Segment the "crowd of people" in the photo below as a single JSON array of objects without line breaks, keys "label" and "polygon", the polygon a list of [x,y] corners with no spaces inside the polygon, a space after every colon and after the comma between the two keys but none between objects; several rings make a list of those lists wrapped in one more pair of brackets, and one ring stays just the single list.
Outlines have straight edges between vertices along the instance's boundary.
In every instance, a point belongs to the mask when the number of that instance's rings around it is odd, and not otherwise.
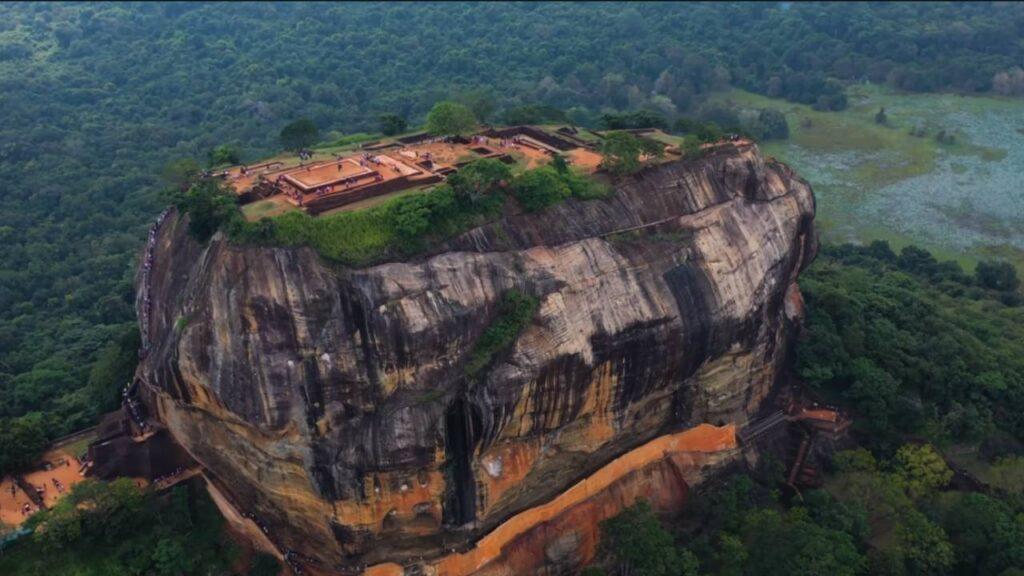
[{"label": "crowd of people", "polygon": [[[294,574],[303,574],[303,568],[299,561],[302,560],[309,561],[291,549],[287,549],[284,554],[284,560],[290,567]],[[255,524],[267,538],[273,540],[270,535],[270,531],[266,523],[254,514],[250,512],[242,512],[241,515]]]},{"label": "crowd of people", "polygon": [[295,574],[299,575],[303,574],[303,568],[301,564],[297,559],[298,555],[292,550],[290,549],[285,552],[284,557],[285,561],[291,569]]},{"label": "crowd of people", "polygon": [[143,293],[143,303],[140,320],[141,336],[141,342],[140,357],[144,358],[148,353],[151,347],[151,342],[149,338],[149,331],[151,304],[151,292],[150,287],[152,267],[153,267],[157,232],[169,213],[171,208],[166,208],[157,218],[149,233],[144,257],[142,285]]},{"label": "crowd of people", "polygon": [[[363,153],[360,157],[359,162],[360,166],[368,169],[371,163],[375,166],[382,166],[384,163],[380,160],[379,156],[368,154],[370,153]],[[339,167],[340,170],[340,164]]]},{"label": "crowd of people", "polygon": [[132,395],[134,382],[130,382],[122,389],[122,404],[125,410],[136,426],[143,434],[149,431],[149,425],[144,416],[143,410],[138,401]]},{"label": "crowd of people", "polygon": [[187,469],[183,466],[179,466],[170,472],[166,474],[157,477],[152,480],[152,483],[155,485],[161,484],[161,483],[174,478],[184,473]]},{"label": "crowd of people", "polygon": [[503,148],[519,149],[521,144],[523,144],[523,140],[521,136],[517,135],[510,138],[502,138],[499,142],[499,146]]},{"label": "crowd of people", "polygon": [[278,175],[275,180],[275,184],[278,190],[279,190],[297,203],[300,207],[304,205],[304,195],[299,189],[286,182],[283,175]]}]

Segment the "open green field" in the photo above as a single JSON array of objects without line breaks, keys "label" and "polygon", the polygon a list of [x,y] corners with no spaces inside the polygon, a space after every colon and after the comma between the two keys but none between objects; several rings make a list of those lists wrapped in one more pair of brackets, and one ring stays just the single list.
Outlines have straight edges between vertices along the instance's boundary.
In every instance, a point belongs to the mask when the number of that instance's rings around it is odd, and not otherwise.
[{"label": "open green field", "polygon": [[[997,256],[1024,266],[1024,110],[1024,100],[944,94],[899,94],[872,86],[851,87],[849,108],[841,112],[819,112],[805,106],[735,90],[716,97],[745,108],[775,108],[786,114],[791,134],[790,140],[763,143],[763,151],[790,164],[814,186],[818,202],[818,221],[824,239],[835,242],[886,239],[896,248],[911,243],[927,248],[944,258],[954,258],[970,268],[978,259]],[[886,125],[876,124],[874,115],[884,106],[888,120]],[[935,136],[941,131],[954,136],[954,142],[940,143]],[[911,129],[917,129],[920,135],[911,135]]]}]

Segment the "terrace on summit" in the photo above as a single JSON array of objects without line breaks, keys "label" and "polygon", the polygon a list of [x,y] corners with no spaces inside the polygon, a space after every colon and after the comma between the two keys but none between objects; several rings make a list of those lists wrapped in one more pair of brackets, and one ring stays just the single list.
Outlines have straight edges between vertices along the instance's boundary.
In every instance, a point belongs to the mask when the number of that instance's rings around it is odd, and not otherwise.
[{"label": "terrace on summit", "polygon": [[600,136],[592,132],[588,137],[573,128],[544,129],[532,126],[516,126],[502,129],[490,129],[468,137],[437,137],[421,134],[363,144],[360,149],[307,162],[283,160],[269,161],[252,165],[232,167],[215,174],[229,182],[242,204],[271,199],[274,210],[300,209],[314,215],[369,199],[424,187],[440,182],[463,166],[478,159],[491,158],[530,169],[548,163],[556,155],[562,155],[568,163],[587,173],[598,171],[603,157],[595,148]]}]

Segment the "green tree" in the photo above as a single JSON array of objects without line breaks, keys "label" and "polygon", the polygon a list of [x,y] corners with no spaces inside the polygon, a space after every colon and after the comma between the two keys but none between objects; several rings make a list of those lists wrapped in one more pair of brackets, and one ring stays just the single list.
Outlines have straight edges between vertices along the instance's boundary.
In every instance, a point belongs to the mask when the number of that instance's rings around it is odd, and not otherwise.
[{"label": "green tree", "polygon": [[496,317],[488,326],[474,344],[464,367],[466,374],[472,377],[478,376],[497,354],[511,345],[522,331],[530,324],[539,306],[538,299],[511,288],[503,294]]},{"label": "green tree", "polygon": [[649,138],[639,138],[640,148],[641,153],[649,159],[660,158],[664,156],[665,145],[659,141]]},{"label": "green tree", "polygon": [[449,176],[447,181],[454,191],[458,199],[473,203],[507,185],[512,178],[511,168],[506,164],[496,159],[479,159],[468,164],[455,173]]},{"label": "green tree", "polygon": [[722,576],[743,576],[749,555],[747,547],[740,538],[727,532],[722,532],[719,535],[715,557],[715,563],[718,568],[718,573]]},{"label": "green tree", "polygon": [[683,570],[693,564],[689,558],[685,559],[675,545],[671,535],[663,528],[647,502],[642,500],[602,523],[602,533],[601,546],[621,573],[639,576],[675,576],[683,574]]},{"label": "green tree", "polygon": [[955,561],[954,551],[944,530],[930,521],[922,514],[914,509],[905,514],[896,530],[897,550],[906,567],[907,574],[922,575],[940,575],[948,573]]},{"label": "green tree", "polygon": [[216,180],[204,180],[193,185],[178,201],[178,209],[189,216],[189,233],[199,241],[205,243],[224,225],[237,215],[237,200],[231,192],[224,190]]},{"label": "green tree", "polygon": [[90,397],[93,398],[99,412],[114,409],[120,401],[120,389],[133,377],[138,360],[138,351],[140,343],[139,329],[134,325],[128,325],[123,331],[121,336],[112,340],[104,347],[96,361],[90,369],[87,384]]},{"label": "green tree", "polygon": [[877,462],[871,452],[863,448],[859,448],[848,450],[840,451],[833,456],[833,465],[837,471],[845,473],[850,472],[867,472],[872,473],[877,472],[878,468]]},{"label": "green tree", "polygon": [[16,418],[0,419],[0,477],[25,470],[34,464],[46,447],[49,439],[48,434],[48,426],[42,413],[36,412],[31,412]]},{"label": "green tree", "polygon": [[427,116],[427,131],[432,134],[440,136],[458,136],[470,134],[477,129],[477,120],[470,109],[464,105],[453,101],[442,101],[434,105]]},{"label": "green tree", "polygon": [[378,117],[379,128],[382,133],[387,136],[393,136],[405,132],[407,128],[407,122],[405,118],[396,114],[383,114]]},{"label": "green tree", "polygon": [[162,174],[163,179],[169,184],[179,190],[187,190],[196,180],[203,170],[193,158],[183,158],[171,161],[165,164]]},{"label": "green tree", "polygon": [[496,108],[496,104],[493,93],[489,88],[479,88],[470,91],[463,94],[459,99],[472,113],[476,120],[480,122],[487,122],[494,112]]},{"label": "green tree", "polygon": [[617,176],[623,176],[638,172],[642,166],[640,159],[642,150],[640,142],[635,136],[626,132],[612,132],[605,137],[601,145],[601,150],[604,157],[602,164],[609,172]]},{"label": "green tree", "polygon": [[564,175],[569,172],[569,166],[567,161],[564,155],[560,154],[555,154],[552,158],[550,165],[559,173]]},{"label": "green tree", "polygon": [[315,123],[308,119],[303,118],[295,121],[287,125],[280,131],[279,138],[280,144],[284,149],[293,151],[302,149],[311,146],[317,142],[319,138],[319,131]]},{"label": "green tree", "polygon": [[868,425],[872,428],[879,431],[888,431],[892,428],[890,421],[896,411],[896,406],[898,402],[899,384],[891,375],[868,358],[857,358],[852,363],[850,370],[850,376],[852,383],[847,392],[847,397],[863,414]]},{"label": "green tree", "polygon": [[153,565],[158,576],[182,576],[190,571],[192,567],[190,560],[190,555],[179,540],[174,538],[164,538],[159,540],[153,553]]},{"label": "green tree", "polygon": [[148,501],[147,493],[130,478],[119,478],[110,482],[92,481],[83,482],[76,485],[67,499],[68,505],[80,509],[87,533],[100,538],[108,543],[115,543],[152,519],[147,508]]},{"label": "green tree", "polygon": [[710,122],[700,125],[695,132],[698,141],[705,144],[715,143],[721,140],[724,136],[724,134],[717,124],[713,122]]},{"label": "green tree", "polygon": [[696,555],[691,550],[684,548],[679,549],[680,567],[679,576],[700,576],[700,562]]},{"label": "green tree", "polygon": [[1016,269],[1012,264],[1002,261],[982,261],[977,264],[975,271],[975,278],[978,284],[984,288],[1001,291],[1010,292],[1017,290],[1020,284]]},{"label": "green tree", "polygon": [[38,363],[31,371],[20,373],[12,379],[9,388],[16,409],[22,412],[26,412],[43,408],[54,398],[59,396],[60,392],[71,389],[75,386],[76,381],[71,372],[71,368],[58,362]]},{"label": "green tree", "polygon": [[213,167],[225,165],[235,165],[241,163],[240,156],[236,148],[227,144],[222,144],[210,150],[208,157],[209,166]]},{"label": "green tree", "polygon": [[912,498],[919,498],[946,486],[954,474],[930,444],[916,445],[908,444],[901,447],[897,452],[894,459],[897,477],[904,488]]},{"label": "green tree", "polygon": [[549,165],[524,173],[514,180],[511,186],[512,193],[527,212],[537,212],[566,199],[572,195],[571,190],[562,177]]},{"label": "green tree", "polygon": [[689,137],[685,137],[682,144],[682,152],[684,157],[691,159],[699,158],[703,153],[702,143],[694,136]]},{"label": "green tree", "polygon": [[805,509],[795,508],[783,514],[771,509],[763,509],[750,513],[743,529],[743,539],[748,551],[747,572],[765,576],[817,576],[825,574],[833,576],[858,576],[866,566],[866,559],[861,555],[849,534],[820,526],[811,521]]},{"label": "green tree", "polygon": [[787,139],[789,136],[789,130],[788,123],[785,116],[781,111],[770,108],[761,109],[758,115],[758,121],[763,128],[763,138],[767,140],[776,140]]},{"label": "green tree", "polygon": [[[56,507],[47,513],[44,529],[35,531],[33,535],[35,541],[46,549],[55,552],[78,543],[83,538],[83,524],[81,512],[73,507],[64,505]],[[39,521],[33,519],[34,523]]]},{"label": "green tree", "polygon": [[634,112],[622,113],[607,113],[601,115],[601,121],[605,128],[611,130],[635,129],[646,128],[666,128],[668,124],[664,117],[661,114],[647,110],[639,110]]},{"label": "green tree", "polygon": [[960,495],[944,516],[942,521],[956,552],[957,572],[963,574],[1000,574],[1009,569],[1024,569],[1024,517],[1014,511],[1007,503],[983,494],[970,493]]},{"label": "green tree", "polygon": [[391,205],[391,218],[398,233],[406,242],[407,246],[411,246],[410,242],[420,238],[426,234],[441,221],[454,212],[455,198],[454,192],[448,185],[425,194],[410,195]]}]

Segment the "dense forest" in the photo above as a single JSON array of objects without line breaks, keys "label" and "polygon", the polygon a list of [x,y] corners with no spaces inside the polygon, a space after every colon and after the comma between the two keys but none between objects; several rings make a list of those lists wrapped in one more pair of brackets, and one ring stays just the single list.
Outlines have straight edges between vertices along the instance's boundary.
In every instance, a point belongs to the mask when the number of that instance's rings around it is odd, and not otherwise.
[{"label": "dense forest", "polygon": [[[846,106],[845,86],[854,82],[886,83],[900,89],[1020,94],[1024,89],[1024,75],[1018,67],[1024,56],[1024,6],[1017,4],[496,4],[264,4],[142,3],[138,4],[22,3],[0,5],[0,179],[0,437],[0,469],[17,468],[49,439],[91,425],[98,414],[117,405],[117,390],[131,374],[137,341],[132,304],[136,256],[149,222],[169,200],[163,193],[162,169],[170,159],[215,162],[214,149],[227,143],[249,161],[277,150],[279,130],[297,117],[310,118],[328,141],[350,134],[419,125],[435,102],[451,98],[465,103],[481,121],[526,123],[558,117],[577,124],[616,127],[621,123],[660,117],[681,130],[678,116],[717,119],[720,113],[703,107],[705,96],[732,85],[830,110]],[[984,402],[952,390],[941,401],[981,412],[984,421],[1016,431],[992,406],[1009,376],[1004,372],[987,376]],[[823,386],[841,390],[855,380],[865,354],[828,360],[843,370],[815,373]],[[887,359],[867,355],[867,362],[925,395],[921,374],[908,374]]]},{"label": "dense forest", "polygon": [[800,282],[807,299],[808,317],[798,353],[797,369],[801,378],[833,399],[858,410],[865,443],[884,452],[892,451],[902,436],[924,436],[935,442],[986,442],[995,445],[1018,445],[1024,438],[1024,316],[1016,271],[1010,264],[981,262],[973,275],[966,275],[955,261],[940,262],[924,250],[906,246],[898,255],[883,241],[864,247],[846,245],[826,249],[820,260]]}]

